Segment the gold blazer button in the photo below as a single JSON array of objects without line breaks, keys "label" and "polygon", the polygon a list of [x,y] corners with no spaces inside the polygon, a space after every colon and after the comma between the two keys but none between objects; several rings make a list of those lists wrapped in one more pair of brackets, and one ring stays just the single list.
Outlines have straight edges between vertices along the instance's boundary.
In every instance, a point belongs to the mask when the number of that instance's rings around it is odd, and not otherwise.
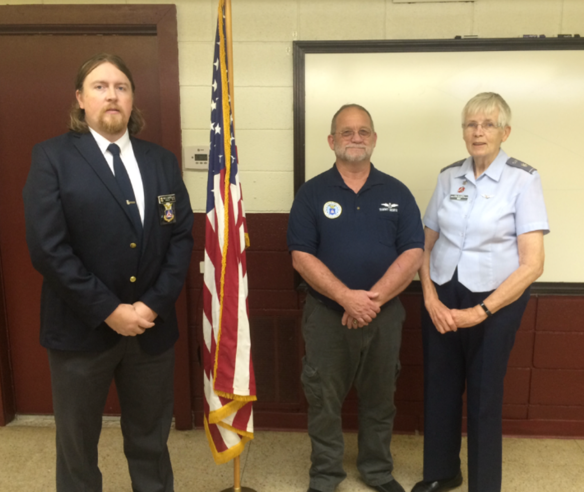
[{"label": "gold blazer button", "polygon": [[137,247],[137,244],[135,243],[130,243],[130,248],[131,248],[133,249]]},{"label": "gold blazer button", "polygon": [[130,282],[134,283],[137,280],[135,276],[131,276],[130,278]]}]

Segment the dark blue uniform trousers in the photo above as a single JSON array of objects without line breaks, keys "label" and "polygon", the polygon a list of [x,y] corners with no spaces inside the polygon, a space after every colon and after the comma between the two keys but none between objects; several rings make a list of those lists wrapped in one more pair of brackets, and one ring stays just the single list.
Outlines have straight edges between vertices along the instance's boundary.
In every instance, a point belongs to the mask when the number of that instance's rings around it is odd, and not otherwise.
[{"label": "dark blue uniform trousers", "polygon": [[[528,288],[518,300],[500,310],[479,325],[442,335],[436,330],[426,309],[422,309],[425,408],[424,413],[424,481],[431,481],[454,477],[460,469],[460,457],[463,396],[466,381],[467,393],[468,448],[468,470],[469,492],[497,492],[501,490],[502,444],[502,413],[504,382],[508,361],[521,320],[529,298]],[[472,292],[459,282],[456,273],[451,281],[441,286],[435,285],[440,300],[450,309],[463,309],[476,306],[492,292]]]},{"label": "dark blue uniform trousers", "polygon": [[369,325],[359,329],[349,329],[341,324],[342,313],[329,308],[309,294],[303,313],[303,333],[306,349],[303,365],[302,381],[309,406],[308,413],[308,430],[312,445],[310,477],[310,488],[324,492],[332,492],[346,476],[343,467],[344,442],[342,431],[341,412],[343,401],[353,384],[357,390],[359,401],[358,412],[359,426],[357,467],[364,481],[369,485],[378,485],[392,481],[393,462],[390,449],[394,418],[396,410],[394,403],[395,384],[399,373],[399,352],[401,341],[401,328],[406,313],[398,298],[392,299]]},{"label": "dark blue uniform trousers", "polygon": [[167,443],[173,417],[173,397],[174,347],[158,355],[150,355],[143,352],[136,337],[123,337],[115,346],[101,352],[84,352],[48,350],[51,374],[53,401],[57,432],[57,492],[102,492],[102,476],[98,466],[98,445],[102,424],[102,416],[111,381],[115,379],[121,410],[121,428],[124,439],[124,450],[128,463],[133,492],[170,492],[174,490],[172,469]]}]

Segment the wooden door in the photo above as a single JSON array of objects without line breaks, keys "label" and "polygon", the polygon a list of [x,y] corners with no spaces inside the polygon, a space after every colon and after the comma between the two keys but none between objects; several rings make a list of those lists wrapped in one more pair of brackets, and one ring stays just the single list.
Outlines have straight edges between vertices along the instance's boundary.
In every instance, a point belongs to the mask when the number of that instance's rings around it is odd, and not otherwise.
[{"label": "wooden door", "polygon": [[[3,283],[4,304],[0,310],[0,343],[4,337],[8,343],[0,352],[0,406],[0,419],[9,420],[12,412],[24,414],[52,414],[50,379],[46,351],[38,345],[41,277],[32,267],[26,247],[22,191],[29,170],[31,151],[34,144],[67,132],[68,111],[74,100],[74,78],[81,63],[97,52],[119,53],[131,69],[136,83],[136,104],[143,110],[147,125],[139,137],[165,146],[180,156],[180,134],[176,24],[175,6],[112,6],[46,6],[0,7],[0,143],[0,279]],[[183,341],[177,349],[177,369],[185,372],[178,377],[177,422],[179,426],[190,427],[190,405],[186,327],[183,321]],[[119,413],[116,395],[112,390],[106,406],[106,413]],[[181,311],[187,311],[183,298]],[[186,320],[186,313],[180,313],[181,320]]]}]

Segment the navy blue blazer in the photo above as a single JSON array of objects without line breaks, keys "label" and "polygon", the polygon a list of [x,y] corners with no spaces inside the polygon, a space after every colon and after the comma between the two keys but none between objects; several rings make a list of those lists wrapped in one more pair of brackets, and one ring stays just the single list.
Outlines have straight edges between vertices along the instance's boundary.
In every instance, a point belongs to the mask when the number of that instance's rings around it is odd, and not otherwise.
[{"label": "navy blue blazer", "polygon": [[[171,152],[155,144],[131,137],[131,143],[140,169],[145,195],[144,227],[142,232],[135,230],[127,206],[113,174],[92,135],[71,132],[36,145],[33,150],[31,168],[23,191],[27,241],[33,265],[44,277],[41,299],[41,344],[49,349],[83,351],[101,351],[116,344],[121,336],[103,322],[120,303],[143,302],[158,314],[154,327],[146,330],[138,339],[144,351],[151,354],[161,353],[171,347],[179,336],[174,304],[183,286],[192,252],[192,233],[193,215],[189,199],[176,158]],[[160,217],[158,196],[175,195],[175,223],[168,223]]]}]

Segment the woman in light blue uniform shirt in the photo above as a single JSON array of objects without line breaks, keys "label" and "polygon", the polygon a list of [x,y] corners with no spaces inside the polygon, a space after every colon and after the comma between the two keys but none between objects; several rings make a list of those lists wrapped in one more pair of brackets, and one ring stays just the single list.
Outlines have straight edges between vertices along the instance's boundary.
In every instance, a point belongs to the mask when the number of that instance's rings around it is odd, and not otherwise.
[{"label": "woman in light blue uniform shirt", "polygon": [[467,103],[462,114],[463,138],[470,156],[443,169],[424,217],[425,231],[425,258],[420,273],[424,297],[423,318],[424,374],[425,378],[424,479],[415,485],[411,492],[438,492],[458,487],[463,481],[460,465],[460,457],[463,393],[467,388],[468,472],[468,492],[499,492],[501,488],[503,383],[509,357],[529,296],[529,286],[543,273],[544,257],[543,237],[549,230],[540,177],[534,168],[507,155],[501,148],[511,133],[511,111],[502,97],[494,93],[480,93]]}]

